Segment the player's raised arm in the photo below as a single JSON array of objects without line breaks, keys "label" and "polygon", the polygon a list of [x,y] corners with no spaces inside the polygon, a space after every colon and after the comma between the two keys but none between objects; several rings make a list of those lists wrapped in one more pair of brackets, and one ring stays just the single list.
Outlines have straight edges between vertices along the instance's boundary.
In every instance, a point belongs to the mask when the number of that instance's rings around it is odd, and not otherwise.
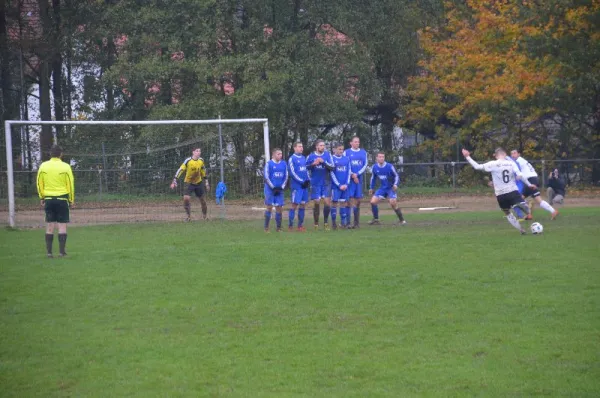
[{"label": "player's raised arm", "polygon": [[468,150],[464,149],[463,148],[462,153],[463,155],[466,159],[471,165],[474,169],[479,170],[484,170],[484,165],[482,165],[473,160],[470,156],[470,152]]}]

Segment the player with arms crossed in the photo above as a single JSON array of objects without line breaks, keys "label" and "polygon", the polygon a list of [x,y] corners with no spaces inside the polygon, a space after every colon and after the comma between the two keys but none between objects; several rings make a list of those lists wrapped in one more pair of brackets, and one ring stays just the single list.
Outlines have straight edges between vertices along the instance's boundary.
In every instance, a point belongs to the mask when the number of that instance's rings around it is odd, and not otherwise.
[{"label": "player with arms crossed", "polygon": [[364,149],[360,148],[360,137],[354,136],[350,142],[351,147],[345,151],[345,156],[349,158],[351,170],[351,180],[348,191],[348,194],[354,217],[353,228],[359,228],[360,210],[360,205],[363,194],[362,188],[363,186],[363,177],[368,165],[367,153]]},{"label": "player with arms crossed", "polygon": [[[192,193],[199,198],[201,204],[203,219],[207,219],[207,205],[204,197],[206,192],[210,190],[209,182],[206,178],[206,170],[204,161],[200,156],[201,152],[201,148],[195,148],[192,153],[192,156],[185,159],[181,166],[177,171],[175,176],[170,186],[171,190],[177,187],[177,180],[185,172],[183,201],[185,211],[187,215],[186,222],[191,221],[191,206],[190,202]],[[203,179],[206,184],[201,184]]]},{"label": "player with arms crossed", "polygon": [[290,178],[291,196],[292,205],[289,211],[289,223],[288,227],[291,232],[293,228],[296,211],[298,209],[298,231],[302,232],[306,231],[303,225],[305,213],[305,206],[308,201],[309,193],[310,179],[306,165],[306,158],[303,154],[303,145],[300,141],[293,144],[294,154],[289,158],[288,162]]},{"label": "player with arms crossed", "polygon": [[[369,193],[372,196],[370,201],[373,215],[373,220],[369,222],[369,225],[380,225],[378,203],[383,199],[388,199],[391,207],[397,215],[398,219],[397,225],[402,225],[406,224],[401,210],[397,205],[397,190],[400,180],[398,173],[393,165],[385,161],[385,152],[378,152],[376,158],[376,163],[372,168],[372,177],[371,177]],[[377,180],[380,180],[380,187],[374,192]]]},{"label": "player with arms crossed", "polygon": [[288,171],[286,162],[282,160],[282,150],[276,147],[272,152],[272,159],[268,161],[265,167],[264,172],[265,188],[264,186],[265,204],[266,205],[264,226],[265,232],[269,232],[269,225],[272,213],[272,207],[275,207],[276,212],[275,216],[277,232],[281,232],[282,214],[282,208],[284,204],[284,190],[288,177]]},{"label": "player with arms crossed", "polygon": [[488,162],[484,164],[479,164],[470,157],[470,151],[463,149],[462,154],[474,169],[490,172],[492,176],[493,185],[499,206],[506,216],[509,223],[523,234],[526,233],[515,217],[510,211],[515,207],[519,207],[527,214],[529,211],[528,207],[518,190],[515,177],[523,181],[526,186],[532,189],[536,189],[537,187],[524,178],[517,166],[514,162],[506,158],[506,152],[501,148],[497,148],[494,153],[497,160]]},{"label": "player with arms crossed", "polygon": [[45,211],[47,225],[46,230],[45,239],[48,259],[53,257],[52,249],[54,236],[54,231],[58,228],[59,252],[61,257],[66,257],[67,225],[70,221],[70,216],[69,207],[74,205],[74,179],[70,165],[62,161],[62,150],[58,145],[53,145],[50,151],[51,159],[42,163],[37,174],[37,184],[38,194]]},{"label": "player with arms crossed", "polygon": [[314,203],[313,214],[315,229],[318,229],[320,210],[320,201],[323,200],[324,204],[323,212],[324,218],[324,226],[325,230],[329,230],[328,220],[330,212],[330,198],[331,194],[330,190],[329,173],[334,168],[333,161],[331,154],[325,150],[325,142],[320,139],[315,142],[315,151],[308,156],[306,161],[308,169],[310,173],[310,179],[311,191],[310,198]]},{"label": "player with arms crossed", "polygon": [[[528,161],[523,158],[517,150],[511,150],[511,157],[518,165],[524,178],[523,181],[527,180],[532,184],[536,186],[536,188],[525,187],[523,191],[523,195],[525,198],[532,197],[534,201],[538,203],[541,208],[551,213],[551,219],[554,220],[558,216],[559,212],[553,208],[550,204],[542,199],[541,194],[537,188],[539,184],[538,175],[533,166]],[[531,212],[532,214],[532,204],[527,219],[532,219]]]},{"label": "player with arms crossed", "polygon": [[345,228],[349,226],[349,212],[348,201],[349,185],[351,180],[350,159],[344,155],[344,148],[343,143],[335,146],[333,159],[334,169],[330,173],[331,179],[333,184],[332,189],[332,194],[331,198],[332,202],[331,213],[332,223],[332,227],[335,231],[338,227],[336,222],[337,214],[337,209],[338,201],[340,204],[340,209],[341,227]]}]

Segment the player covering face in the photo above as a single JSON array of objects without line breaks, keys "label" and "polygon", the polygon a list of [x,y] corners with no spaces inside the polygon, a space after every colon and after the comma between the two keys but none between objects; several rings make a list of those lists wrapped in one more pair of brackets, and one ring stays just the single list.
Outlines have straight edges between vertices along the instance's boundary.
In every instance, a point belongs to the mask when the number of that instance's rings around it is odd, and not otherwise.
[{"label": "player covering face", "polygon": [[368,165],[367,152],[363,149],[360,148],[360,138],[356,136],[351,139],[349,148],[344,153],[349,159],[351,171],[351,179],[348,190],[348,195],[354,218],[352,228],[359,228],[360,224],[360,206],[363,195],[363,177]]}]

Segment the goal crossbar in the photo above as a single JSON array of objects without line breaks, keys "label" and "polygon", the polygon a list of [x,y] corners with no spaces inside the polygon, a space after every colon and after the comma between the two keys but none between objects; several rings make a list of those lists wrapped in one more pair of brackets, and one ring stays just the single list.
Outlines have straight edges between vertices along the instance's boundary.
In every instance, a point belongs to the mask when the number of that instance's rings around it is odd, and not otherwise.
[{"label": "goal crossbar", "polygon": [[5,121],[5,136],[7,161],[8,203],[9,207],[8,222],[11,227],[15,227],[15,216],[16,209],[15,205],[14,176],[12,138],[11,129],[13,125],[17,126],[30,125],[130,125],[196,125],[213,124],[217,125],[222,124],[263,123],[264,146],[265,162],[270,158],[269,132],[268,119],[264,118],[249,118],[247,119],[218,119],[196,120],[161,120],[127,121],[85,121],[81,120],[73,121],[42,121],[8,120]]}]

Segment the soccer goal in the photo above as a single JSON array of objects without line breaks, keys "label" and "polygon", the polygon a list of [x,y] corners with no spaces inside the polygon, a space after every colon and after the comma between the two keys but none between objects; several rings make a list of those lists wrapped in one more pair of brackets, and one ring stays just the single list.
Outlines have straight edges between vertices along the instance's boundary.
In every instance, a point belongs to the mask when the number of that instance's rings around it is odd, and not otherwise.
[{"label": "soccer goal", "polygon": [[[64,149],[63,161],[70,163],[75,177],[76,205],[72,220],[76,223],[91,224],[155,221],[180,221],[184,215],[181,205],[182,183],[174,191],[168,187],[178,168],[194,149],[200,147],[207,168],[211,191],[207,195],[210,217],[223,217],[223,207],[215,205],[215,192],[220,181],[227,184],[227,199],[245,199],[260,195],[262,188],[261,172],[265,160],[270,158],[269,128],[268,119],[261,118],[241,119],[127,121],[31,121],[5,120],[6,157],[6,196],[8,203],[8,222],[10,226],[35,226],[43,224],[43,215],[39,208],[36,189],[36,175],[40,152],[38,147],[27,148],[34,161],[26,167],[18,159],[13,148],[11,129],[17,126],[28,126],[35,137],[42,125],[56,126],[56,142]],[[193,199],[192,204],[196,217],[200,214],[198,201]]]}]

